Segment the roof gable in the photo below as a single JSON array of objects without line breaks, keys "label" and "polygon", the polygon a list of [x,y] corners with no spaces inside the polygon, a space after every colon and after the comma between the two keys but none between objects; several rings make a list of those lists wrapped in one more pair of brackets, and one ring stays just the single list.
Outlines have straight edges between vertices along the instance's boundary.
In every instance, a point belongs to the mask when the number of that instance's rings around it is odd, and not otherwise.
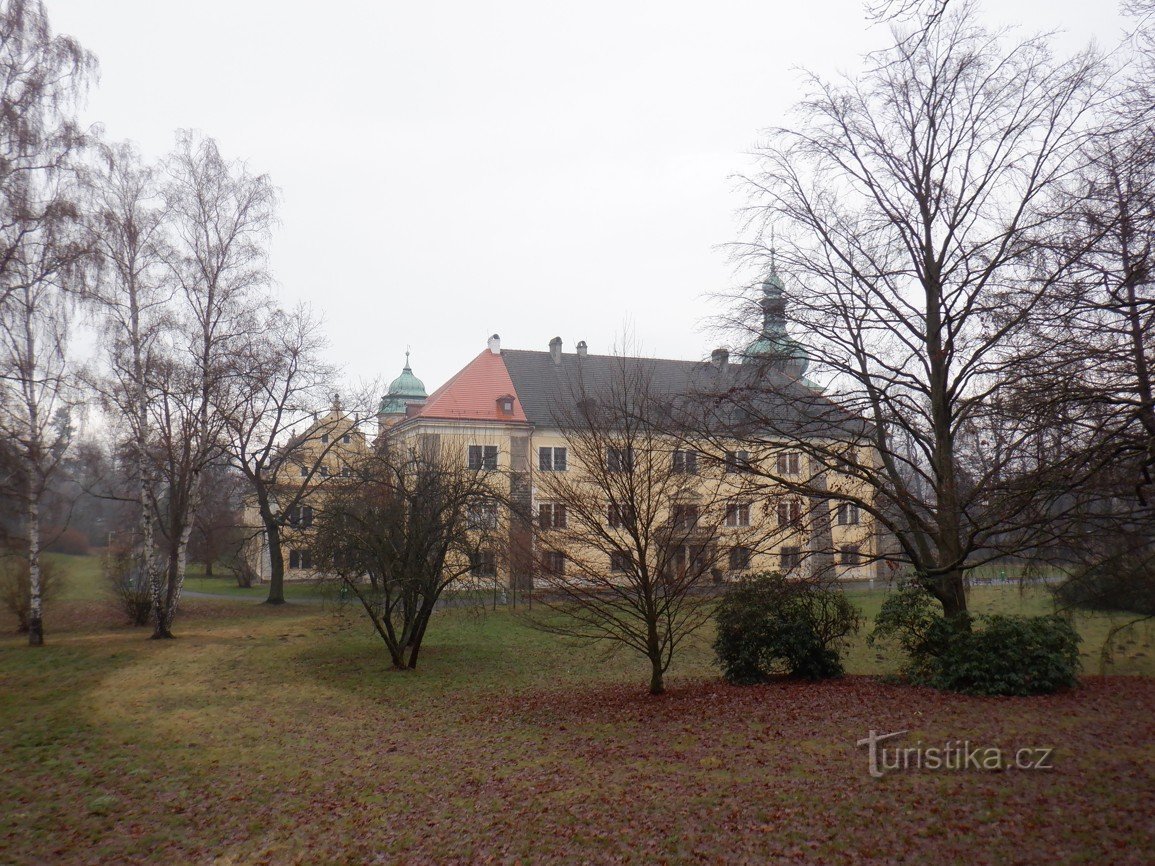
[{"label": "roof gable", "polygon": [[[432,394],[416,417],[441,419],[510,422],[527,422],[527,416],[523,410],[521,397],[510,377],[502,356],[486,349]],[[504,396],[514,396],[513,413],[502,413],[497,401]]]}]

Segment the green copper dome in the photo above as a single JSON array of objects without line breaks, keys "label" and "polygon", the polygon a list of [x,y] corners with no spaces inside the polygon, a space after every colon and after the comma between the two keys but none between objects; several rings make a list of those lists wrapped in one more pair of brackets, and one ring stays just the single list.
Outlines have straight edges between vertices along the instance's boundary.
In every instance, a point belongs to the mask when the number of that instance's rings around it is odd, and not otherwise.
[{"label": "green copper dome", "polygon": [[378,414],[405,414],[407,403],[423,401],[428,397],[423,382],[414,375],[409,364],[409,353],[406,351],[406,362],[401,375],[391,382],[386,395],[381,401]]},{"label": "green copper dome", "polygon": [[764,359],[795,378],[801,378],[809,365],[809,358],[805,348],[788,334],[786,327],[786,305],[784,283],[773,266],[762,284],[763,296],[760,305],[763,312],[763,324],[759,336],[744,349],[744,356],[748,359]]}]

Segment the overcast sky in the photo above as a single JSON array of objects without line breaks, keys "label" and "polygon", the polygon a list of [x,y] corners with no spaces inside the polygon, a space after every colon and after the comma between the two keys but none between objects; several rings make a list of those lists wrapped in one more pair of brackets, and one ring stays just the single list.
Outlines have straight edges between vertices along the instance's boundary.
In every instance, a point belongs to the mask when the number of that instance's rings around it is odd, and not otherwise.
[{"label": "overcast sky", "polygon": [[[507,348],[545,349],[551,336],[562,336],[567,351],[584,338],[593,352],[608,352],[628,327],[645,355],[704,358],[717,340],[702,328],[716,311],[708,296],[741,284],[724,249],[740,232],[736,211],[745,201],[732,176],[749,170],[760,129],[788,122],[787,110],[799,97],[800,66],[826,74],[856,69],[862,52],[884,44],[886,33],[866,26],[858,0],[666,2],[304,2],[288,0],[101,0],[47,0],[52,23],[98,55],[102,72],[84,118],[104,125],[108,139],[134,139],[151,158],[169,150],[175,128],[196,128],[216,138],[226,156],[246,159],[254,171],[269,173],[283,196],[271,263],[285,305],[304,299],[324,316],[334,358],[352,378],[394,378],[410,345],[414,370],[431,391],[484,347],[488,334],[498,332]],[[1113,0],[987,0],[985,14],[993,24],[1021,24],[1025,31],[1064,30],[1060,46],[1070,51],[1093,37],[1113,45],[1123,28]]]}]

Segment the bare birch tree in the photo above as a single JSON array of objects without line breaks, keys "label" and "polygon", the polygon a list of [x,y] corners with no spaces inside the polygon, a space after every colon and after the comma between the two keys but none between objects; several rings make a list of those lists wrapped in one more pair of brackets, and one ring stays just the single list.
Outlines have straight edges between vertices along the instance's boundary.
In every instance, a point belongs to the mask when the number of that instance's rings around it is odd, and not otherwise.
[{"label": "bare birch tree", "polygon": [[189,538],[202,489],[200,484],[205,468],[222,457],[226,448],[226,420],[235,410],[237,361],[262,325],[260,311],[269,303],[262,291],[268,283],[265,242],[273,224],[276,194],[267,176],[250,174],[243,164],[225,162],[213,140],[181,132],[175,153],[167,160],[163,194],[172,238],[168,266],[176,291],[176,324],[162,364],[157,364],[150,408],[157,476],[164,490],[158,499],[166,562],[163,577],[158,574],[153,584],[154,638],[169,638],[186,571]]},{"label": "bare birch tree", "polygon": [[71,38],[52,33],[43,3],[15,0],[0,10],[0,241],[0,431],[14,447],[19,463],[14,493],[22,508],[30,587],[29,645],[43,644],[40,580],[40,506],[49,480],[67,445],[67,404],[73,395],[66,353],[72,292],[78,288],[80,265],[87,249],[79,232],[75,160],[86,141],[72,114],[96,67],[95,59]]},{"label": "bare birch tree", "polygon": [[89,376],[89,384],[100,394],[106,409],[124,425],[124,438],[132,454],[136,526],[133,557],[152,587],[160,582],[160,563],[156,555],[155,525],[158,508],[156,482],[150,450],[153,440],[150,407],[154,363],[166,337],[165,329],[174,325],[170,309],[174,291],[167,265],[168,250],[164,209],[155,169],[143,164],[138,153],[128,143],[103,147],[89,177],[91,234],[94,244],[96,274],[90,296],[104,338],[105,366],[100,374]]}]

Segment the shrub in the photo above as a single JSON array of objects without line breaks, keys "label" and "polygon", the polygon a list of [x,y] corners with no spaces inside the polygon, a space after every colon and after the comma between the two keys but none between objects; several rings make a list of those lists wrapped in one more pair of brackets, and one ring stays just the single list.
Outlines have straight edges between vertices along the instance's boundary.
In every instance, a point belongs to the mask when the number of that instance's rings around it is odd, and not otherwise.
[{"label": "shrub", "polygon": [[67,528],[49,527],[45,531],[44,536],[47,542],[45,550],[51,552],[73,555],[87,555],[90,549],[88,536],[79,529],[72,527]]},{"label": "shrub", "polygon": [[[18,633],[28,633],[31,602],[31,597],[28,560],[24,555],[8,554],[0,558],[0,603],[16,617]],[[43,607],[58,595],[62,585],[61,571],[54,562],[41,558],[40,563],[41,601]]]},{"label": "shrub", "polygon": [[746,684],[762,682],[777,673],[813,679],[840,676],[843,671],[840,652],[844,638],[858,629],[860,621],[859,613],[840,590],[802,581],[789,581],[777,573],[750,576],[732,585],[723,596],[716,612],[717,634],[713,647],[725,678],[731,683]]},{"label": "shrub", "polygon": [[932,685],[938,688],[972,694],[995,695],[1022,695],[1045,694],[1077,684],[1079,635],[1068,619],[1057,615],[1043,616],[985,616],[977,619],[983,627],[952,643],[940,660],[940,671]]},{"label": "shrub", "polygon": [[1036,617],[1020,616],[982,616],[951,623],[936,613],[929,593],[912,583],[892,594],[883,605],[870,638],[872,644],[881,640],[897,640],[908,660],[903,673],[913,682],[945,690],[984,695],[1027,695],[1048,693],[1077,684],[1079,634],[1065,617],[1054,615]]},{"label": "shrub", "polygon": [[128,552],[121,552],[110,556],[105,565],[105,573],[110,591],[127,617],[131,625],[142,626],[147,624],[151,615],[152,601],[147,571],[134,555]]}]

